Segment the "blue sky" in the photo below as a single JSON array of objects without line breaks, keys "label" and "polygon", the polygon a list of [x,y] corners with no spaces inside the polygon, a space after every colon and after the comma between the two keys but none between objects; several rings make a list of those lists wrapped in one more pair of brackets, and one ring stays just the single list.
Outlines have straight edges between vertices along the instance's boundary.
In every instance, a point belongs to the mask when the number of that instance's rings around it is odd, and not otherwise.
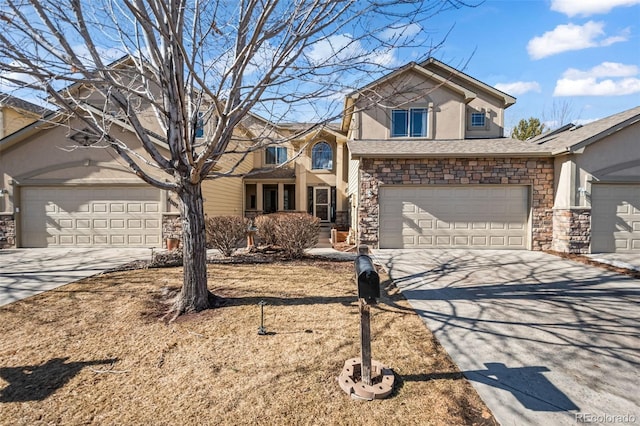
[{"label": "blue sky", "polygon": [[506,127],[513,127],[521,118],[536,117],[548,120],[553,118],[553,107],[570,106],[569,118],[575,122],[589,122],[640,105],[640,0],[487,0],[478,7],[447,11],[429,21],[434,39],[441,38],[453,24],[453,29],[440,49],[432,56],[516,97],[517,103],[505,111]]},{"label": "blue sky", "polygon": [[[447,10],[426,21],[422,35],[416,24],[397,22],[396,29],[378,32],[371,28],[367,28],[382,39],[389,39],[399,31],[422,38],[425,31],[432,39],[423,42],[425,49],[405,48],[371,52],[374,61],[393,68],[410,61],[423,59],[428,55],[427,46],[441,41],[449,33],[443,44],[432,56],[516,97],[518,103],[506,110],[505,124],[508,132],[521,118],[538,117],[554,128],[552,120],[559,117],[553,111],[568,107],[568,119],[577,123],[586,123],[640,105],[640,0],[486,0],[478,6]],[[348,33],[354,28],[340,28],[310,48],[306,55],[320,63],[336,55],[358,55],[367,49]],[[310,109],[298,108],[290,119],[314,122],[318,103],[312,102]],[[338,108],[342,109],[343,101],[341,87],[336,87],[336,96],[328,99]],[[345,84],[369,84],[369,78],[361,73],[351,75],[355,80]],[[105,44],[105,54],[113,59],[122,56],[123,52]],[[374,23],[383,25],[385,19],[378,17]],[[8,91],[0,78],[0,90]]]}]

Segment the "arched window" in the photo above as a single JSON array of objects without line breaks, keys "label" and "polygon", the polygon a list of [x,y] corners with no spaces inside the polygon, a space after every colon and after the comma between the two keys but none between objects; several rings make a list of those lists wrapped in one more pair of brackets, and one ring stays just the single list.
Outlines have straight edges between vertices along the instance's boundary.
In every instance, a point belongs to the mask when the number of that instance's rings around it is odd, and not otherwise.
[{"label": "arched window", "polygon": [[323,141],[318,143],[313,146],[312,151],[312,170],[331,170],[333,167],[333,152],[331,146],[327,143]]}]

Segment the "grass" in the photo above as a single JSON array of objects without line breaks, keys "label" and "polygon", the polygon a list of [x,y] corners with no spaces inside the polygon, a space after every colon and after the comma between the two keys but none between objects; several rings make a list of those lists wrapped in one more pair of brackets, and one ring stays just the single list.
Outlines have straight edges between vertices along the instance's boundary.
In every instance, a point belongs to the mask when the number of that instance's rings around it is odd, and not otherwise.
[{"label": "grass", "polygon": [[[0,308],[0,425],[69,424],[148,424],[159,425],[182,424],[346,424],[413,424],[428,425],[495,424],[495,420],[471,387],[393,285],[386,280],[382,302],[372,309],[372,356],[394,370],[397,386],[389,399],[367,402],[353,400],[341,390],[336,380],[346,359],[359,356],[359,318],[351,264],[320,261],[302,261],[267,264],[209,265],[209,284],[213,292],[228,299],[226,307],[181,317],[173,323],[162,322],[162,287],[176,288],[181,281],[181,268],[156,269],[116,272],[91,278]],[[270,335],[258,336],[260,300],[265,300],[265,326]]]}]

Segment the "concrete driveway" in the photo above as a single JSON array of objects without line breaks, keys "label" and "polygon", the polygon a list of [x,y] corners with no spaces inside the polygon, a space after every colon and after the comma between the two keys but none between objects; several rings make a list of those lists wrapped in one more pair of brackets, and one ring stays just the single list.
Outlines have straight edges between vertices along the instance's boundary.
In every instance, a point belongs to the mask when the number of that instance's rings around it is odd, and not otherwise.
[{"label": "concrete driveway", "polygon": [[389,271],[392,278],[492,411],[501,425],[554,425],[584,423],[640,423],[640,280],[558,258],[544,253],[524,251],[408,250],[376,250],[373,254]]},{"label": "concrete driveway", "polygon": [[49,248],[45,249],[6,249],[0,250],[0,306],[31,296],[107,270],[114,267],[134,260],[151,258],[151,250],[147,248],[121,248],[107,249],[85,248]]}]

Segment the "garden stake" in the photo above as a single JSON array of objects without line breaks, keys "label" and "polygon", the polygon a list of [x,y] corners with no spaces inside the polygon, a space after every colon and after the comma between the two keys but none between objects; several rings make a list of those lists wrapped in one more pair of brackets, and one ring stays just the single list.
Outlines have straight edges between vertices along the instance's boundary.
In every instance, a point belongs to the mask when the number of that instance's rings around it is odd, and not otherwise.
[{"label": "garden stake", "polygon": [[267,334],[266,329],[264,326],[264,307],[267,303],[263,300],[261,300],[258,304],[260,307],[260,326],[258,330],[258,335],[265,335]]}]

